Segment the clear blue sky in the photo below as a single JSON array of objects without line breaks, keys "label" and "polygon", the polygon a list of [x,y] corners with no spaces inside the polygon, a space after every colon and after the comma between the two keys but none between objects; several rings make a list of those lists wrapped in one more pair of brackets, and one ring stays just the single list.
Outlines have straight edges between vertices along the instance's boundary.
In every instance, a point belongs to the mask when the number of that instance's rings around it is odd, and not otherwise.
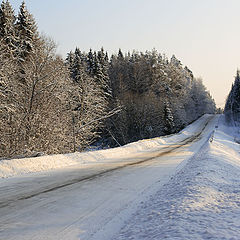
[{"label": "clear blue sky", "polygon": [[[102,46],[111,53],[116,51],[120,48],[124,51],[135,49],[141,51],[150,50],[154,48],[170,57],[173,54],[193,71],[196,77],[202,77],[204,83],[210,91],[219,106],[223,106],[238,67],[240,68],[240,19],[239,21],[240,0],[63,0],[26,0],[27,7],[34,16],[38,24],[39,31],[51,36],[58,44],[58,52],[64,56],[71,50],[77,46],[84,51],[88,51],[90,47],[98,51]],[[22,0],[9,0],[17,12]]]}]

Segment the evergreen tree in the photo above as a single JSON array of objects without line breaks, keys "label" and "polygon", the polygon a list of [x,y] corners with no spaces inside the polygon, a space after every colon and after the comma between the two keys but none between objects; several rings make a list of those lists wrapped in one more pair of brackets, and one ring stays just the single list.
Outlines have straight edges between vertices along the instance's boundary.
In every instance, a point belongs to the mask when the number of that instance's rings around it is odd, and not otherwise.
[{"label": "evergreen tree", "polygon": [[226,119],[229,121],[235,120],[236,121],[240,121],[240,74],[238,69],[237,72],[234,83],[232,86],[231,90],[226,101],[224,112],[225,112]]},{"label": "evergreen tree", "polygon": [[76,48],[74,54],[71,53],[68,55],[72,57],[67,59],[69,68],[70,69],[71,77],[76,83],[82,84],[82,74],[84,71],[84,69],[82,61],[82,55],[80,50],[78,49],[80,48]]},{"label": "evergreen tree", "polygon": [[37,26],[32,14],[29,13],[27,9],[24,1],[23,1],[20,7],[19,13],[17,18],[16,29],[18,36],[18,52],[20,61],[24,62],[28,57],[34,49],[39,41],[40,40],[38,31],[37,30]]},{"label": "evergreen tree", "polygon": [[[106,114],[107,104],[106,98],[102,89],[102,85],[96,80],[96,76],[89,74],[88,59],[77,47],[75,52],[68,55],[67,62],[73,84],[70,101],[71,101],[72,117],[72,124],[74,139],[74,151],[78,149],[83,149],[90,144],[97,140],[100,134],[103,124],[103,119]],[[97,57],[95,53],[95,57]]]},{"label": "evergreen tree", "polygon": [[67,56],[66,60],[68,64],[70,70],[73,66],[74,58],[74,54],[71,50],[70,53],[67,54]]},{"label": "evergreen tree", "polygon": [[15,31],[15,25],[16,17],[15,17],[13,9],[8,0],[5,2],[4,0],[1,4],[0,11],[0,37],[2,41],[3,39],[3,43],[5,43],[8,48],[9,53],[12,55],[14,55],[16,50],[16,45],[17,39]]},{"label": "evergreen tree", "polygon": [[123,60],[124,57],[122,52],[120,48],[119,49],[118,54],[118,58],[119,60]]},{"label": "evergreen tree", "polygon": [[234,114],[238,115],[240,112],[240,74],[238,69],[234,84],[233,97],[234,98],[233,109]]},{"label": "evergreen tree", "polygon": [[170,104],[167,102],[166,101],[164,108],[164,115],[165,123],[164,132],[165,134],[169,134],[173,133],[175,129],[174,130],[175,125],[174,123],[174,119],[171,108],[170,109]]},{"label": "evergreen tree", "polygon": [[100,83],[103,91],[106,96],[106,97],[110,97],[112,92],[110,87],[109,72],[109,65],[107,53],[105,55],[105,53],[103,48],[102,47],[100,51],[98,51],[97,60],[98,64],[97,65],[96,73],[96,77]]},{"label": "evergreen tree", "polygon": [[95,65],[94,60],[94,56],[92,52],[92,49],[90,49],[90,50],[87,57],[87,69],[88,73],[92,76],[94,75],[94,70],[95,72],[94,67]]}]

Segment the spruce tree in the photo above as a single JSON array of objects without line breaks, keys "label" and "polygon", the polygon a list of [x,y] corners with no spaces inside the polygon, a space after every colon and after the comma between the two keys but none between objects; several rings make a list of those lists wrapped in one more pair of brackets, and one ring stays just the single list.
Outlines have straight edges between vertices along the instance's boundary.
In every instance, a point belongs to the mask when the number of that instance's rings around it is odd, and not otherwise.
[{"label": "spruce tree", "polygon": [[70,70],[73,66],[74,58],[74,56],[75,56],[73,52],[71,50],[70,53],[67,54],[67,56],[66,60],[68,64]]},{"label": "spruce tree", "polygon": [[164,128],[165,134],[169,134],[174,132],[174,126],[175,128],[174,119],[170,106],[171,105],[167,102],[166,101],[164,108],[164,112],[165,126]]},{"label": "spruce tree", "polygon": [[87,70],[90,75],[93,76],[94,72],[94,56],[92,52],[92,49],[90,49],[90,50],[87,57]]},{"label": "spruce tree", "polygon": [[0,37],[3,42],[4,43],[5,43],[8,48],[9,52],[12,56],[13,55],[15,54],[16,46],[17,38],[16,40],[15,25],[16,17],[15,17],[13,9],[8,0],[5,2],[3,1],[0,8]]},{"label": "spruce tree", "polygon": [[234,84],[234,107],[233,105],[234,110],[234,114],[239,114],[240,112],[240,74],[238,69]]},{"label": "spruce tree", "polygon": [[120,48],[119,47],[118,56],[118,60],[123,60],[124,58],[123,54]]},{"label": "spruce tree", "polygon": [[[69,69],[71,78],[73,82],[73,88],[71,92],[72,125],[72,130],[74,138],[74,151],[78,149],[82,149],[91,143],[97,140],[101,131],[100,130],[103,125],[103,120],[106,113],[107,102],[102,90],[101,86],[97,80],[95,75],[89,74],[88,57],[84,54],[77,48],[76,48],[75,52],[68,55],[67,62]],[[94,58],[98,58],[96,54],[93,54]]]},{"label": "spruce tree", "polygon": [[229,121],[235,120],[236,121],[240,121],[240,73],[238,69],[237,72],[234,83],[229,94],[226,102],[224,111],[225,113],[226,119]]},{"label": "spruce tree", "polygon": [[29,56],[36,46],[38,41],[39,41],[39,34],[37,30],[37,26],[35,21],[33,17],[28,11],[26,7],[25,2],[23,1],[20,7],[19,13],[17,19],[16,28],[19,39],[18,44],[18,48],[20,61],[26,61],[28,57]]},{"label": "spruce tree", "polygon": [[100,51],[98,51],[97,59],[97,63],[96,76],[101,85],[103,91],[107,97],[111,96],[111,93],[109,76],[108,70],[109,72],[109,65],[108,58],[107,54],[104,53],[104,49],[102,47]]}]

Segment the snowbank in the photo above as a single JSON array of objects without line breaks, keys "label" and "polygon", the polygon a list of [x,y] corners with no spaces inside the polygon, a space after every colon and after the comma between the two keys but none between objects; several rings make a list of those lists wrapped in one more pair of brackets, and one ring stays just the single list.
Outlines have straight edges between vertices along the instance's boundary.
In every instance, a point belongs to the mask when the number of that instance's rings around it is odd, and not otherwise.
[{"label": "snowbank", "polygon": [[127,239],[136,239],[140,240],[145,239],[180,239],[187,239],[191,240],[200,239],[226,239],[237,240],[240,236],[240,145],[233,140],[239,137],[237,129],[226,126],[223,117],[220,117],[219,126],[214,132],[212,143],[207,142],[201,149],[170,181],[146,202],[141,204],[137,211],[117,235],[114,240]]},{"label": "snowbank", "polygon": [[137,154],[148,151],[158,150],[170,144],[182,141],[188,137],[198,132],[200,127],[204,125],[211,116],[206,114],[196,121],[184,129],[178,134],[162,137],[152,139],[142,140],[137,142],[131,143],[121,147],[110,149],[91,152],[85,152],[81,153],[77,152],[69,154],[63,154],[43,156],[31,158],[4,160],[0,161],[0,178],[4,178],[22,175],[24,174],[64,168],[73,166],[78,165],[82,165],[86,167],[87,164],[94,164],[106,162],[112,162],[121,161],[128,158],[133,157]]}]

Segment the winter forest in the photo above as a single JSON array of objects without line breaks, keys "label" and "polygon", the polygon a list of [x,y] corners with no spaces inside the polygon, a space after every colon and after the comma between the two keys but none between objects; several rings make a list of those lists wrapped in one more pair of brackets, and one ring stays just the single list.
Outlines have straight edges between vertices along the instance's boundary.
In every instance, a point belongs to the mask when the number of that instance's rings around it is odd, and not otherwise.
[{"label": "winter forest", "polygon": [[[169,59],[163,54],[159,53],[154,49],[150,51],[142,52],[135,51],[124,53],[119,49],[117,54],[110,55],[103,49],[97,50],[81,51],[81,46],[70,52],[63,58],[56,54],[56,44],[49,38],[39,34],[37,24],[23,1],[17,15],[8,0],[1,3],[0,14],[0,157],[29,156],[42,153],[47,154],[64,153],[84,150],[91,147],[113,147],[118,146],[141,139],[150,138],[177,132],[187,125],[206,113],[215,113],[216,109],[214,101],[200,79],[196,78],[188,67],[184,66],[174,55]],[[224,111],[236,113],[234,117],[239,117],[239,96],[240,78],[238,73]]]}]

